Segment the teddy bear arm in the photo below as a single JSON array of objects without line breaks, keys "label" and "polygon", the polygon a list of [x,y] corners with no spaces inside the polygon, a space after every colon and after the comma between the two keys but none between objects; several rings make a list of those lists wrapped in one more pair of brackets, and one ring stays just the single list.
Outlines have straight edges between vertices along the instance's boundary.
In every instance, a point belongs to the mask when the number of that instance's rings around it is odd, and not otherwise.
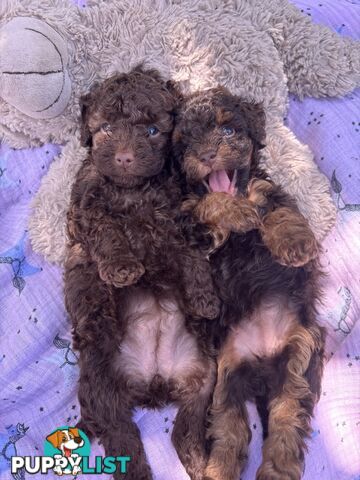
[{"label": "teddy bear arm", "polygon": [[305,96],[321,97],[345,95],[360,86],[360,43],[348,38],[342,38],[323,26],[304,22],[303,29],[294,28],[288,32],[287,40],[281,53],[288,79],[288,90],[301,98]]},{"label": "teddy bear arm", "polygon": [[287,0],[270,0],[264,12],[262,0],[254,0],[251,11],[251,20],[260,29],[267,32],[271,37],[283,63],[289,91],[301,97],[308,96],[318,97],[346,95],[360,85],[360,42],[339,35],[322,25],[314,24],[308,16],[304,14]]}]

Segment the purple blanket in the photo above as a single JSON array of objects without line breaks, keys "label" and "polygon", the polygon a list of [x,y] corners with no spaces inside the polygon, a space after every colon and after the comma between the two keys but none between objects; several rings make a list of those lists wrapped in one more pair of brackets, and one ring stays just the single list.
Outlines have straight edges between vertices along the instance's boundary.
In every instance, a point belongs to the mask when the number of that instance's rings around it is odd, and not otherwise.
[{"label": "purple blanket", "polygon": [[[26,231],[30,202],[51,162],[61,149],[57,145],[47,145],[36,149],[15,151],[2,144],[0,148],[0,450],[0,479],[25,478],[41,478],[41,474],[13,476],[8,468],[11,455],[42,455],[45,435],[62,425],[75,425],[79,417],[79,408],[76,396],[76,385],[78,374],[76,353],[71,348],[69,326],[63,305],[61,269],[48,264],[32,252]],[[337,226],[324,243],[323,263],[329,273],[324,286],[325,298],[320,316],[335,325],[330,334],[329,348],[334,350],[333,357],[326,367],[322,397],[316,411],[306,464],[305,480],[360,480],[360,323],[349,333],[359,315],[360,273],[360,90],[344,99],[320,100],[307,99],[301,102],[292,96],[286,122],[302,142],[310,144],[320,168],[331,180],[333,194],[339,210]],[[173,406],[160,411],[138,410],[135,415],[156,480],[183,480],[187,477],[170,443],[172,423],[176,411]],[[318,2],[296,0],[296,4],[316,22],[326,24],[341,34],[360,38],[360,0],[322,0]],[[241,479],[252,480],[260,460],[261,426],[251,406],[253,437],[249,465]],[[335,352],[339,339],[347,336],[341,347]],[[98,445],[93,445],[92,454],[102,451]],[[107,477],[92,475],[92,479]]]}]

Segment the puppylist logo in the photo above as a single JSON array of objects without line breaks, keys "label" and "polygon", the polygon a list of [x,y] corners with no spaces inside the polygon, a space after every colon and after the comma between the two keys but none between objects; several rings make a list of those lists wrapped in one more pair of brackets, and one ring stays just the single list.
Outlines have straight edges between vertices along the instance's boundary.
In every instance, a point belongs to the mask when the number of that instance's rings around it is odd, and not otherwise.
[{"label": "puppylist logo", "polygon": [[59,476],[66,475],[71,475],[76,476],[80,474],[113,474],[117,471],[125,474],[127,471],[127,463],[132,459],[128,456],[106,457],[95,456],[95,465],[91,466],[89,461],[90,453],[90,441],[84,432],[77,428],[64,426],[55,430],[46,437],[44,444],[44,456],[13,456],[11,459],[11,474],[16,475],[23,469],[30,474],[40,473],[45,474],[51,471]]}]

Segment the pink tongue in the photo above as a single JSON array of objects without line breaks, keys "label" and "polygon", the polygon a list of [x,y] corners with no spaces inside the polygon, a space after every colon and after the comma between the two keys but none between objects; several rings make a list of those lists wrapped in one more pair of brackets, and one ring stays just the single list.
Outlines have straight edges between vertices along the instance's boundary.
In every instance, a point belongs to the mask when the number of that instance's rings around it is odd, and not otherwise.
[{"label": "pink tongue", "polygon": [[212,191],[215,192],[220,192],[231,193],[231,182],[225,170],[221,170],[213,172],[212,172],[209,177],[209,185]]}]

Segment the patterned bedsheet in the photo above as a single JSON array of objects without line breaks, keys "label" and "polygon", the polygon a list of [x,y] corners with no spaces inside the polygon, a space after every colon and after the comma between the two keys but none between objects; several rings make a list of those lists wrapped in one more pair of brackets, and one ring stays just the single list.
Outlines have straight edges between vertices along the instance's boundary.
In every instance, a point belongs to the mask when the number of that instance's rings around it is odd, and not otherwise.
[{"label": "patterned bedsheet", "polygon": [[[48,144],[36,149],[15,151],[3,144],[0,148],[0,479],[41,478],[40,473],[32,476],[23,472],[15,478],[9,470],[9,458],[13,455],[42,455],[45,436],[60,425],[75,425],[80,415],[76,397],[77,367],[78,357],[71,347],[68,323],[63,305],[61,269],[47,263],[31,250],[26,230],[30,202],[51,162],[61,150],[61,146]],[[320,100],[307,99],[302,102],[290,95],[287,123],[300,139],[311,146],[321,170],[331,179],[332,190],[339,212],[337,226],[324,244],[323,263],[329,273],[324,283],[325,299],[320,316],[335,325],[330,334],[329,350],[332,357],[326,367],[322,397],[316,411],[304,478],[308,480],[360,480],[360,322],[350,331],[359,315],[360,273],[360,90],[342,99]],[[183,480],[187,477],[171,445],[170,436],[176,409],[171,406],[161,411],[138,410],[135,414],[156,480]],[[326,24],[341,34],[360,38],[360,0],[295,0],[296,4],[317,22]],[[261,426],[252,406],[250,406],[253,436],[249,465],[241,480],[252,480],[260,460]],[[101,447],[95,444],[92,449],[92,456],[101,452]],[[340,338],[345,340],[335,352]],[[90,475],[94,480],[105,476]]]}]

